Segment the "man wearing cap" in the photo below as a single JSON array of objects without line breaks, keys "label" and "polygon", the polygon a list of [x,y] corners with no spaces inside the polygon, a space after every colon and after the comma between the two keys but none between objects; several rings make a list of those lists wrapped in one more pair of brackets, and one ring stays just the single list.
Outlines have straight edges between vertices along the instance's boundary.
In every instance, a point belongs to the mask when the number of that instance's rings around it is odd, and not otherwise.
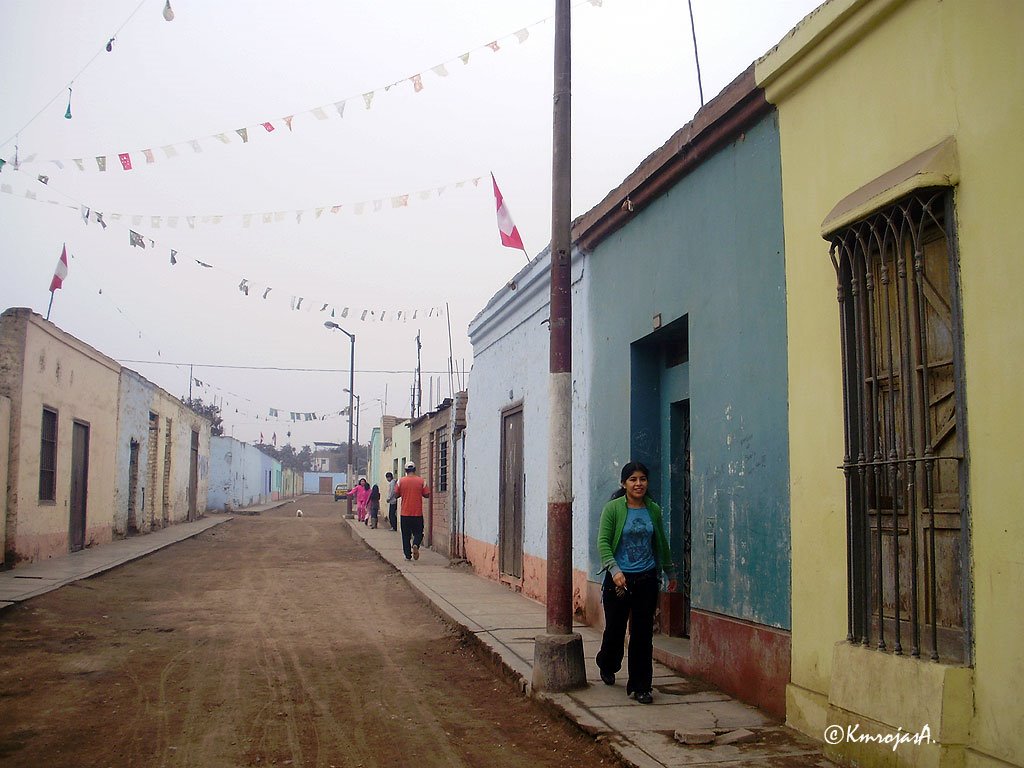
[{"label": "man wearing cap", "polygon": [[423,479],[416,474],[416,466],[410,462],[405,467],[405,476],[398,481],[395,490],[395,497],[401,500],[400,522],[403,550],[406,560],[419,559],[419,548],[423,538],[424,526],[422,507],[422,499],[430,496],[430,490]]}]

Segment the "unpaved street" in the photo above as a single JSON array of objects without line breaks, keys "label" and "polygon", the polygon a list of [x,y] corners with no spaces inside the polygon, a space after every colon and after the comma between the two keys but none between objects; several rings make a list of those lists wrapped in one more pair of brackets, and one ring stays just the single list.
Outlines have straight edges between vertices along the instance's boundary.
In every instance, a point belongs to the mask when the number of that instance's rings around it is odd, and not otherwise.
[{"label": "unpaved street", "polygon": [[609,755],[589,738],[521,696],[428,609],[395,571],[341,531],[340,506],[321,496],[298,501],[305,517],[294,518],[295,503],[255,517],[241,517],[118,569],[31,600],[0,613],[0,764],[7,766],[195,766],[205,768],[225,766],[531,766],[586,767],[610,764]]}]

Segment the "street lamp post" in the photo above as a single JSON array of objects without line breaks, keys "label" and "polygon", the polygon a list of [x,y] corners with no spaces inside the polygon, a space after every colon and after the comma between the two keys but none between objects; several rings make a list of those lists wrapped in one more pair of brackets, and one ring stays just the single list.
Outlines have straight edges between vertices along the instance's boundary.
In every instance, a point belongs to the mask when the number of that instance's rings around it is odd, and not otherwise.
[{"label": "street lamp post", "polygon": [[345,391],[355,398],[355,445],[359,446],[359,436],[360,414],[361,407],[360,404],[360,395],[353,395],[350,390],[346,389]]},{"label": "street lamp post", "polygon": [[[350,333],[333,321],[327,321],[323,324],[326,328],[341,331],[350,339],[350,381],[348,391],[349,395],[348,418],[348,448],[346,482],[351,490],[352,485],[353,441],[353,401],[354,375],[354,353],[356,338],[355,334]],[[352,497],[348,495],[346,518],[353,519],[352,506]]]}]

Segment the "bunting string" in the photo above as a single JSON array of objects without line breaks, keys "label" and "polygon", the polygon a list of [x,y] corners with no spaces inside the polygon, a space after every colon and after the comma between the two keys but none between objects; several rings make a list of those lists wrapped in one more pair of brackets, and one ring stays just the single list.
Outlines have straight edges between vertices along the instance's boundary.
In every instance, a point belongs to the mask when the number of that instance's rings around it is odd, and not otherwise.
[{"label": "bunting string", "polygon": [[[531,30],[549,22],[554,16],[548,16],[529,25],[395,82],[358,94],[354,94],[335,101],[281,117],[261,120],[250,125],[160,146],[89,155],[76,158],[37,160],[38,152],[19,160],[19,165],[45,163],[59,170],[72,169],[79,171],[105,172],[119,167],[123,172],[183,156],[200,154],[213,144],[248,144],[257,136],[267,137],[292,133],[297,125],[311,120],[317,122],[343,119],[349,102],[361,103],[364,110],[370,110],[376,97],[408,84],[416,95],[428,86],[423,76],[429,71],[431,80],[447,79],[454,69],[469,65],[471,59],[484,51],[498,53],[512,44],[522,45],[531,37]],[[588,5],[601,8],[604,0],[582,0],[573,6]]]},{"label": "bunting string", "polygon": [[[197,377],[192,377],[193,387],[207,395],[206,401],[213,402],[208,395],[218,392],[221,396],[221,411],[222,417],[235,415],[271,424],[284,424],[313,421],[326,421],[348,416],[348,409],[325,411],[290,410],[281,408],[261,407],[248,398],[225,390]],[[231,396],[231,400],[224,396]]]},{"label": "bunting string", "polygon": [[[238,280],[238,289],[245,297],[258,297],[272,305],[281,306],[287,296],[291,311],[315,312],[327,317],[368,322],[398,322],[419,321],[445,317],[445,307],[441,304],[425,307],[403,308],[348,306],[306,295],[279,290],[275,291],[275,286],[243,276],[229,274],[211,262],[184,255],[176,249],[161,245],[154,239],[134,229],[128,229],[128,243],[131,247],[153,252],[160,251],[167,253],[170,267],[181,265],[224,274],[228,281]],[[97,223],[105,232],[108,228],[108,217],[117,230],[122,230],[121,222],[80,202],[77,206],[61,202],[52,198],[41,200],[34,189],[25,189],[23,195],[25,199],[52,204],[78,211],[84,224]],[[0,182],[0,192],[16,195],[12,184]],[[40,176],[32,180],[49,189],[49,178]],[[20,171],[21,176],[28,176],[27,172]],[[5,169],[0,164],[0,173]]]},{"label": "bunting string", "polygon": [[[153,229],[164,227],[173,229],[186,228],[194,230],[200,226],[234,223],[244,228],[289,222],[299,224],[341,214],[363,215],[379,213],[386,210],[398,210],[439,199],[451,190],[460,191],[470,187],[477,188],[484,176],[474,176],[427,189],[388,195],[346,203],[325,204],[302,209],[235,213],[177,214],[152,214],[109,212],[98,215],[112,221],[125,221],[135,228],[146,224]],[[26,190],[23,196],[29,199],[78,210],[82,206],[66,204],[52,198],[43,200],[34,191]],[[11,183],[0,183],[0,193],[17,195]],[[40,184],[49,185],[50,177],[39,173],[35,178]],[[5,162],[0,161],[0,170]]]},{"label": "bunting string", "polygon": [[200,225],[218,225],[224,223],[234,223],[244,228],[288,222],[300,223],[319,220],[326,215],[350,214],[359,216],[379,213],[385,210],[398,210],[420,203],[438,199],[451,189],[461,190],[469,186],[478,187],[483,177],[475,176],[435,187],[349,203],[336,203],[295,210],[208,214],[147,214],[110,212],[106,216],[113,221],[129,220],[133,226],[139,226],[146,222],[154,229],[164,226],[171,228],[185,227],[195,229]]}]

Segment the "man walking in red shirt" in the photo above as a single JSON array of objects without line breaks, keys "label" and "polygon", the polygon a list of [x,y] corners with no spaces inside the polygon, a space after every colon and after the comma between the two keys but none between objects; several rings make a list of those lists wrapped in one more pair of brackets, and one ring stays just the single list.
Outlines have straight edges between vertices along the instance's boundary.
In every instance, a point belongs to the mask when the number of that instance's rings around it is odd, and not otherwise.
[{"label": "man walking in red shirt", "polygon": [[424,524],[422,508],[422,499],[430,496],[430,490],[423,479],[416,474],[416,466],[410,462],[405,467],[406,474],[398,482],[395,489],[395,497],[401,500],[400,525],[404,555],[406,560],[419,559],[419,548],[422,542],[424,530]]}]

